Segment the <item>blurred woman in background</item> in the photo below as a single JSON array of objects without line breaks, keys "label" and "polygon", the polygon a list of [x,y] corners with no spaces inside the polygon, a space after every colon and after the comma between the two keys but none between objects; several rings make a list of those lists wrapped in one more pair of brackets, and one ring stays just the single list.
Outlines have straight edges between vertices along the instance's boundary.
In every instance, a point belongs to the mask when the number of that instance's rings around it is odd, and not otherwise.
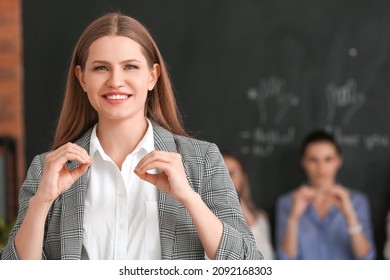
[{"label": "blurred woman in background", "polygon": [[307,177],[307,182],[294,191],[286,194],[279,198],[277,205],[276,238],[277,255],[279,259],[373,259],[375,255],[375,249],[372,237],[372,230],[370,218],[369,202],[365,195],[355,190],[349,189],[337,183],[336,176],[342,164],[341,149],[332,136],[324,131],[314,131],[305,138],[301,150],[301,163]]},{"label": "blurred woman in background", "polygon": [[265,259],[274,259],[274,251],[272,246],[269,222],[267,215],[264,210],[256,208],[256,206],[251,198],[249,182],[245,166],[239,156],[230,151],[225,150],[221,152],[232,180],[237,190],[239,197],[241,206],[245,219],[255,238],[256,243],[259,250]]}]

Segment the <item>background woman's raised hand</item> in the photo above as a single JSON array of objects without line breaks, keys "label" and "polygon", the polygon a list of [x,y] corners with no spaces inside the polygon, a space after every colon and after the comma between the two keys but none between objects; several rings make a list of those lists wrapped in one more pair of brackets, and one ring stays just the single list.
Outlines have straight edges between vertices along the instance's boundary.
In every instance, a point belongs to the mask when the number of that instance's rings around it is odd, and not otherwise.
[{"label": "background woman's raised hand", "polygon": [[290,218],[297,220],[300,218],[306,209],[309,203],[312,202],[315,197],[315,192],[312,188],[305,186],[300,186],[294,193],[292,199],[292,207],[290,215]]}]

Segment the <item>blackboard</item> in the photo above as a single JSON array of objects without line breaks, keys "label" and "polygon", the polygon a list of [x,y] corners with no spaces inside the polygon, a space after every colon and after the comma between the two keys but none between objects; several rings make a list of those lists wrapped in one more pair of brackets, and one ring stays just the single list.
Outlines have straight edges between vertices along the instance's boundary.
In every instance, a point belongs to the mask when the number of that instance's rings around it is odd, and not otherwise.
[{"label": "blackboard", "polygon": [[324,128],[334,132],[344,150],[344,164],[338,178],[344,185],[365,192],[370,199],[378,258],[383,258],[382,253],[385,236],[385,216],[390,207],[390,121],[388,108],[390,104],[390,2],[385,0],[249,0],[147,1],[62,1],[37,0],[23,2],[26,145],[27,163],[34,155],[47,150],[50,144],[61,102],[67,68],[72,49],[81,31],[91,20],[108,11],[121,11],[138,19],[148,27],[155,38],[170,68],[178,101],[188,130],[198,137],[240,152],[248,167],[253,196],[257,205],[267,211],[273,224],[277,196],[298,187],[304,179],[299,163],[298,151],[301,140],[311,129]]}]

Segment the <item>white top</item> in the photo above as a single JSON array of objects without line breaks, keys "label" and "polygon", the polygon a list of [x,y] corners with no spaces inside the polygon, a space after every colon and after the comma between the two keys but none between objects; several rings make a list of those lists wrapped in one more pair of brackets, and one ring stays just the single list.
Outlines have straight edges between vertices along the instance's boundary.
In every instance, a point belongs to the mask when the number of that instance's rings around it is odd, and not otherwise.
[{"label": "white top", "polygon": [[158,216],[158,191],[156,187],[149,183],[140,179],[133,171],[140,160],[147,154],[154,150],[154,141],[152,125],[148,119],[148,130],[134,151],[126,157],[121,171],[102,148],[96,134],[96,124],[93,129],[90,142],[90,153],[93,163],[90,168],[90,174],[85,202],[85,209],[83,229],[83,242],[82,259],[143,259],[161,259],[161,251]]},{"label": "white top", "polygon": [[271,260],[275,258],[273,247],[271,243],[271,239],[270,228],[267,216],[266,217],[265,213],[259,212],[257,218],[255,222],[250,228],[256,241],[257,247],[262,254],[265,260]]}]

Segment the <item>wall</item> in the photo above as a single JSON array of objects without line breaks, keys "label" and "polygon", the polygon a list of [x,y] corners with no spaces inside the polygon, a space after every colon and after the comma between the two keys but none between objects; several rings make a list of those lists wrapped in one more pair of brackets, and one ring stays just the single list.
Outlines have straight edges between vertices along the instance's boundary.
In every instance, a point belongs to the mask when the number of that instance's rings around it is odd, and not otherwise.
[{"label": "wall", "polygon": [[[0,186],[0,194],[3,198],[2,212],[7,212],[8,218],[13,219],[16,213],[17,207],[16,203],[17,191],[25,175],[25,163],[24,136],[23,91],[22,50],[22,41],[21,2],[17,0],[0,0],[0,158],[3,172],[0,176],[0,180],[7,189],[8,203],[6,208],[4,202],[5,190],[2,191]],[[17,162],[14,156],[14,150],[17,157]]]}]

